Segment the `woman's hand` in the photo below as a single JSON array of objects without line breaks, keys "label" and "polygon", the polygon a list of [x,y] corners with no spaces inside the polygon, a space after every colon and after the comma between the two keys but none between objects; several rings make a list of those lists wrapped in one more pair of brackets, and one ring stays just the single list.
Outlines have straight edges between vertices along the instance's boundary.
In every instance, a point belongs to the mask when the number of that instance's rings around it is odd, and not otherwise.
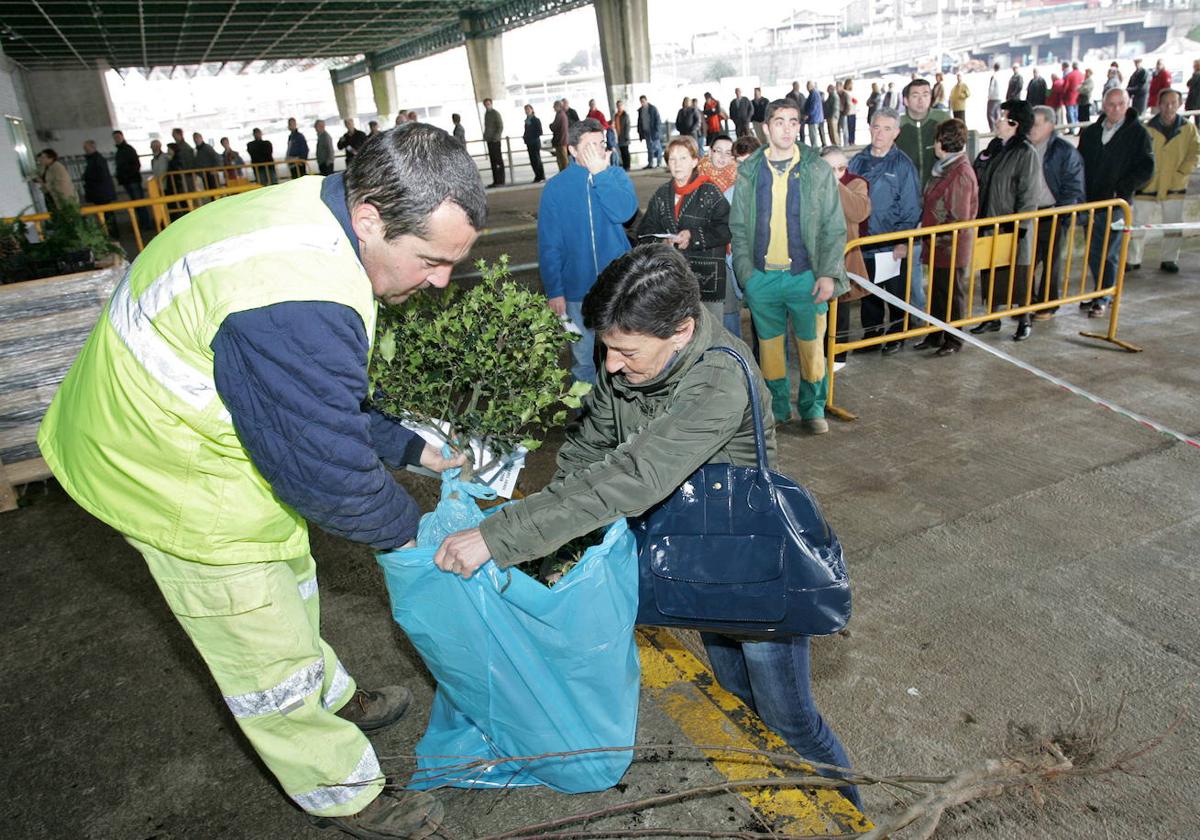
[{"label": "woman's hand", "polygon": [[678,232],[673,239],[675,246],[680,250],[685,250],[689,247],[691,238],[691,232],[687,228]]},{"label": "woman's hand", "polygon": [[440,473],[447,469],[464,466],[467,462],[467,454],[460,452],[452,452],[451,458],[444,458],[441,453],[441,444],[427,443],[422,451],[419,462],[421,466],[435,472]]},{"label": "woman's hand", "polygon": [[459,575],[468,580],[475,572],[491,558],[491,553],[478,527],[453,534],[446,538],[435,554],[434,563],[441,570]]},{"label": "woman's hand", "polygon": [[893,257],[898,260],[903,259],[907,256],[907,245],[903,243],[893,246]]}]

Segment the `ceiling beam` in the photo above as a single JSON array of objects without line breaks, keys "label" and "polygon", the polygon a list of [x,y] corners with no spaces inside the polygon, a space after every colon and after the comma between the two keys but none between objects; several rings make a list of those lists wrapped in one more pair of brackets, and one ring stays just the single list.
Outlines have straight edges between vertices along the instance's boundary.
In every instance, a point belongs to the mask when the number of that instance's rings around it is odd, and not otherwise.
[{"label": "ceiling beam", "polygon": [[85,68],[89,67],[87,62],[73,45],[60,30],[57,25],[47,12],[43,8],[39,0],[31,0],[33,4],[44,17],[49,24],[59,35],[78,60]]}]

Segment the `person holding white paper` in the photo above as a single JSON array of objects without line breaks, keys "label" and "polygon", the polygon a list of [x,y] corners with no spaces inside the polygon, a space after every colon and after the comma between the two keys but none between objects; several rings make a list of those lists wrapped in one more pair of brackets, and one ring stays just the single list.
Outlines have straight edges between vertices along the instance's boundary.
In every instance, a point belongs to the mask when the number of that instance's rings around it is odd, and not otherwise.
[{"label": "person holding white paper", "polygon": [[[920,183],[917,169],[909,158],[895,144],[899,131],[899,114],[887,107],[877,109],[870,124],[871,144],[852,158],[849,164],[849,172],[867,179],[872,207],[866,230],[868,236],[914,229],[919,225],[922,211]],[[908,280],[908,251],[906,242],[863,248],[869,279],[901,299],[905,299]],[[863,299],[861,313],[864,338],[899,332],[903,326],[904,311],[887,304],[888,321],[884,322],[884,301],[872,295]],[[903,341],[891,341],[883,345],[883,354],[889,355],[902,349]],[[919,274],[913,273],[913,282],[918,282]]]}]

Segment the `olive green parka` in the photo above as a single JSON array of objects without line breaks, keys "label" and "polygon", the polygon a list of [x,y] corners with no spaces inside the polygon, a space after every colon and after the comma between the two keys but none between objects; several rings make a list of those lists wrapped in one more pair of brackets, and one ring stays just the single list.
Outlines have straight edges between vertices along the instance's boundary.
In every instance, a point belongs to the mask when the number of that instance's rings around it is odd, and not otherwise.
[{"label": "olive green parka", "polygon": [[710,462],[752,465],[756,463],[754,432],[745,376],[737,362],[725,353],[704,351],[721,345],[734,349],[750,363],[759,391],[770,464],[775,456],[774,424],[768,392],[749,349],[702,309],[693,338],[658,376],[638,385],[600,369],[596,387],[585,399],[586,412],[558,452],[558,471],[549,485],[537,493],[502,508],[483,522],[481,532],[498,565],[505,567],[548,555],[564,543],[625,517],[639,515],[668,496],[699,467]]}]

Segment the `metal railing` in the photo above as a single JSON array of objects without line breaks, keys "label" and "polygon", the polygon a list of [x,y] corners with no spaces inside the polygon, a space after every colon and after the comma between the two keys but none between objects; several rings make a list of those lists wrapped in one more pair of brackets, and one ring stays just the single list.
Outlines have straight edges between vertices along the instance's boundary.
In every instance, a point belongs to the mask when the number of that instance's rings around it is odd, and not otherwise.
[{"label": "metal railing", "polygon": [[[911,230],[855,238],[846,243],[845,254],[858,249],[878,251],[880,245],[904,245],[907,250],[903,294],[896,293],[908,305],[913,301],[913,263],[919,246],[925,246],[929,255],[923,286],[927,303],[922,310],[956,328],[1057,308],[1063,305],[1111,298],[1107,331],[1100,333],[1083,331],[1079,335],[1112,343],[1128,352],[1140,352],[1141,348],[1116,338],[1129,237],[1110,229],[1119,211],[1127,228],[1133,223],[1130,206],[1121,198],[1089,203],[952,223]],[[827,412],[842,420],[854,420],[857,415],[835,403],[835,356],[845,353],[940,332],[940,327],[913,323],[906,311],[897,323],[880,325],[881,333],[847,341],[837,331],[838,300],[835,296],[829,303],[827,347]],[[1088,262],[1094,236],[1100,236],[1101,272],[1113,235],[1121,237],[1115,276],[1102,278],[1111,284],[1100,286],[1100,278],[1094,278],[1092,291],[1087,290]],[[945,311],[931,312],[935,266],[949,269]],[[967,284],[964,313],[958,319],[951,319],[955,286],[964,267]],[[1051,298],[1051,277],[1057,267],[1055,239],[1060,233],[1067,241],[1061,256],[1061,294]],[[963,232],[975,233],[971,265],[957,266]],[[1034,291],[1035,266],[1040,262],[1043,268],[1040,298]],[[987,311],[975,313],[977,281],[986,284],[980,300]],[[1028,238],[1029,257],[1027,265],[1019,262],[1022,235]],[[950,240],[949,261],[939,255],[937,246],[948,236]],[[1039,255],[1039,226],[1052,226]],[[999,279],[1008,289],[996,296],[997,270],[1005,270]],[[1076,257],[1077,236],[1082,233],[1082,252]],[[1078,269],[1078,281],[1072,278],[1073,259]],[[889,332],[897,324],[901,329]]]}]

